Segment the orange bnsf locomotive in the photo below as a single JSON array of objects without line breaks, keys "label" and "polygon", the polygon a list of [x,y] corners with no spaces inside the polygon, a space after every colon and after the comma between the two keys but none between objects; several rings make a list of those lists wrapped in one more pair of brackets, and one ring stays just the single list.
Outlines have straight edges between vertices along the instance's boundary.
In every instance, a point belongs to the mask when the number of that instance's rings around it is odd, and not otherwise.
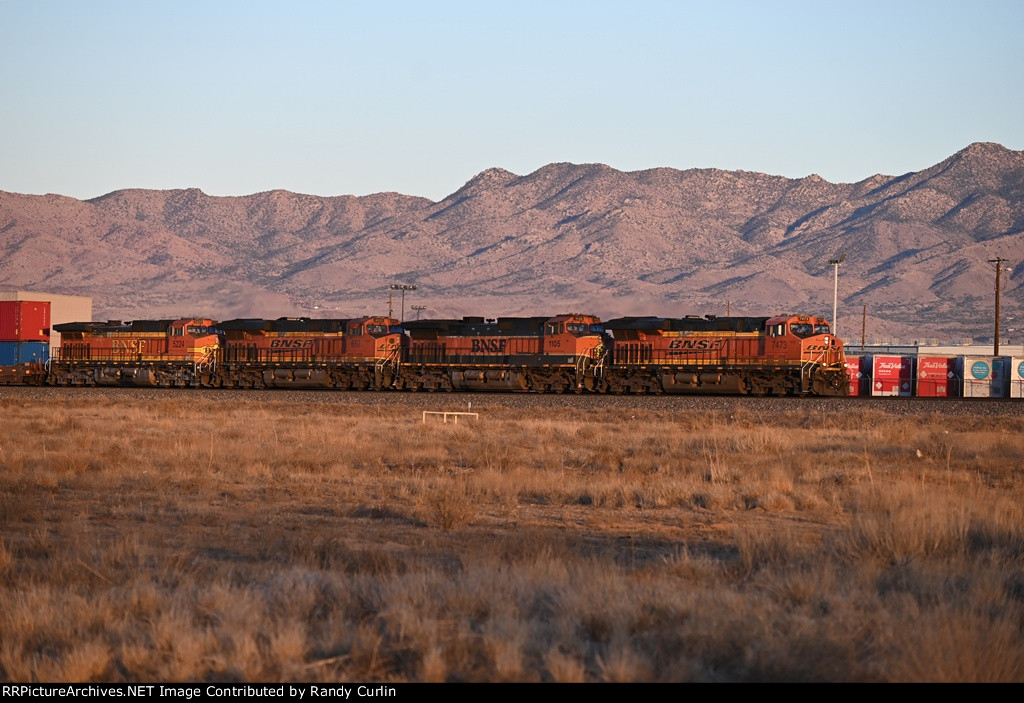
[{"label": "orange bnsf locomotive", "polygon": [[615,393],[731,393],[762,395],[846,395],[847,378],[844,366],[843,343],[832,335],[825,319],[803,315],[772,317],[750,317],[622,318],[606,322],[604,327],[612,333],[611,356],[602,389]]},{"label": "orange bnsf locomotive", "polygon": [[401,376],[400,388],[438,390],[486,390],[556,392],[595,390],[597,377],[594,372],[604,356],[602,330],[598,318],[589,315],[567,314],[549,318],[500,318],[490,321],[477,317],[467,317],[462,320],[429,320],[404,323],[410,338]]},{"label": "orange bnsf locomotive", "polygon": [[404,325],[390,317],[325,320],[298,318],[228,320],[220,323],[201,318],[123,323],[73,323],[54,327],[64,335],[63,346],[50,362],[45,381],[55,385],[124,385],[243,388],[321,388],[378,390],[586,392],[623,394],[712,393],[798,395],[847,395],[848,389],[842,342],[833,336],[825,319],[811,316],[751,317],[619,318],[603,324],[594,315],[566,314],[550,317],[407,321]]},{"label": "orange bnsf locomotive", "polygon": [[53,326],[62,336],[62,347],[49,362],[47,381],[50,385],[125,385],[186,387],[205,384],[211,380],[221,346],[219,335],[211,319],[184,318],[176,320],[70,323]]},{"label": "orange bnsf locomotive", "polygon": [[230,320],[219,324],[223,339],[218,367],[209,385],[224,387],[262,388],[267,387],[303,388],[374,389],[394,387],[406,339],[397,320],[389,317],[370,316],[351,320],[292,318],[273,320],[248,319]]}]

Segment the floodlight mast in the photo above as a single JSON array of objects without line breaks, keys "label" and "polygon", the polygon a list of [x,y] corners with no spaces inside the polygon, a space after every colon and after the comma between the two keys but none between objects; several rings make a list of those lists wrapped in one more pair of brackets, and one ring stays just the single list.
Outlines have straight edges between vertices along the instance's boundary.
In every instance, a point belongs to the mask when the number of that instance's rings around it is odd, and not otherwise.
[{"label": "floodlight mast", "polygon": [[404,323],[404,300],[406,291],[413,291],[417,289],[417,286],[404,284],[392,284],[390,287],[391,290],[397,290],[402,292],[401,300],[402,312],[400,321]]}]

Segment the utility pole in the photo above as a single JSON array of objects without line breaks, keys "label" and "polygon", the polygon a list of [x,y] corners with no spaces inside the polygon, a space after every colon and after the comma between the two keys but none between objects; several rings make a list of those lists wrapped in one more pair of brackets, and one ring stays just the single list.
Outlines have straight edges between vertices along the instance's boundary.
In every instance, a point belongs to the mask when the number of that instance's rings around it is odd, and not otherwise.
[{"label": "utility pole", "polygon": [[864,304],[862,312],[862,325],[861,346],[861,350],[863,354],[865,344],[866,332],[866,304]]},{"label": "utility pole", "polygon": [[994,356],[999,356],[1000,315],[1000,290],[1001,264],[1007,260],[1000,257],[988,261],[996,264],[995,293],[995,314],[994,337]]},{"label": "utility pole", "polygon": [[389,291],[388,312],[388,316],[390,319],[393,315],[393,292]]},{"label": "utility pole", "polygon": [[837,336],[837,314],[838,280],[838,267],[845,261],[846,255],[844,252],[838,259],[830,259],[829,264],[834,266],[834,295],[833,308],[832,327],[831,331],[833,336]]}]

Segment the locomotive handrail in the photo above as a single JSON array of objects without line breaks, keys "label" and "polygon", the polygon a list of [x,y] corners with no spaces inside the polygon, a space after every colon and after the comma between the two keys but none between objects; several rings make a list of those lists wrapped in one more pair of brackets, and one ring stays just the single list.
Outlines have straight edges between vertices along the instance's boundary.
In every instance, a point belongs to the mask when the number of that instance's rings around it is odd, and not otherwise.
[{"label": "locomotive handrail", "polygon": [[378,369],[382,370],[390,365],[394,365],[396,370],[400,369],[401,364],[400,353],[402,348],[397,346],[392,349],[388,350],[385,356],[380,357],[376,360],[375,365]]},{"label": "locomotive handrail", "polygon": [[801,379],[802,391],[807,391],[811,390],[812,383],[811,378],[812,371],[814,367],[823,365],[820,361],[827,355],[828,349],[824,349],[819,352],[816,358],[804,360],[801,366]]},{"label": "locomotive handrail", "polygon": [[216,350],[210,350],[204,355],[195,359],[194,360],[194,371],[198,374],[205,370],[215,371],[216,365]]},{"label": "locomotive handrail", "polygon": [[587,364],[590,358],[587,354],[578,354],[576,361],[576,373],[577,383],[581,383],[586,372]]}]

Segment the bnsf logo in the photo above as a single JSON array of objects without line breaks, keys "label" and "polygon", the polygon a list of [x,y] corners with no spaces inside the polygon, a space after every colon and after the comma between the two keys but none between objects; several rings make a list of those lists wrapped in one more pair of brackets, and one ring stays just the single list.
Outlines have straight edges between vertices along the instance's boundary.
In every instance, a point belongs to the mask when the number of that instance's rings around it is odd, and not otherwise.
[{"label": "bnsf logo", "polygon": [[471,346],[471,353],[478,353],[482,352],[489,353],[502,353],[506,350],[508,339],[473,339]]},{"label": "bnsf logo", "polygon": [[721,349],[724,344],[724,340],[720,339],[678,339],[670,342],[668,349],[699,350],[714,350]]},{"label": "bnsf logo", "polygon": [[298,349],[310,347],[313,345],[313,340],[289,339],[279,339],[271,341],[271,348],[276,349]]}]

